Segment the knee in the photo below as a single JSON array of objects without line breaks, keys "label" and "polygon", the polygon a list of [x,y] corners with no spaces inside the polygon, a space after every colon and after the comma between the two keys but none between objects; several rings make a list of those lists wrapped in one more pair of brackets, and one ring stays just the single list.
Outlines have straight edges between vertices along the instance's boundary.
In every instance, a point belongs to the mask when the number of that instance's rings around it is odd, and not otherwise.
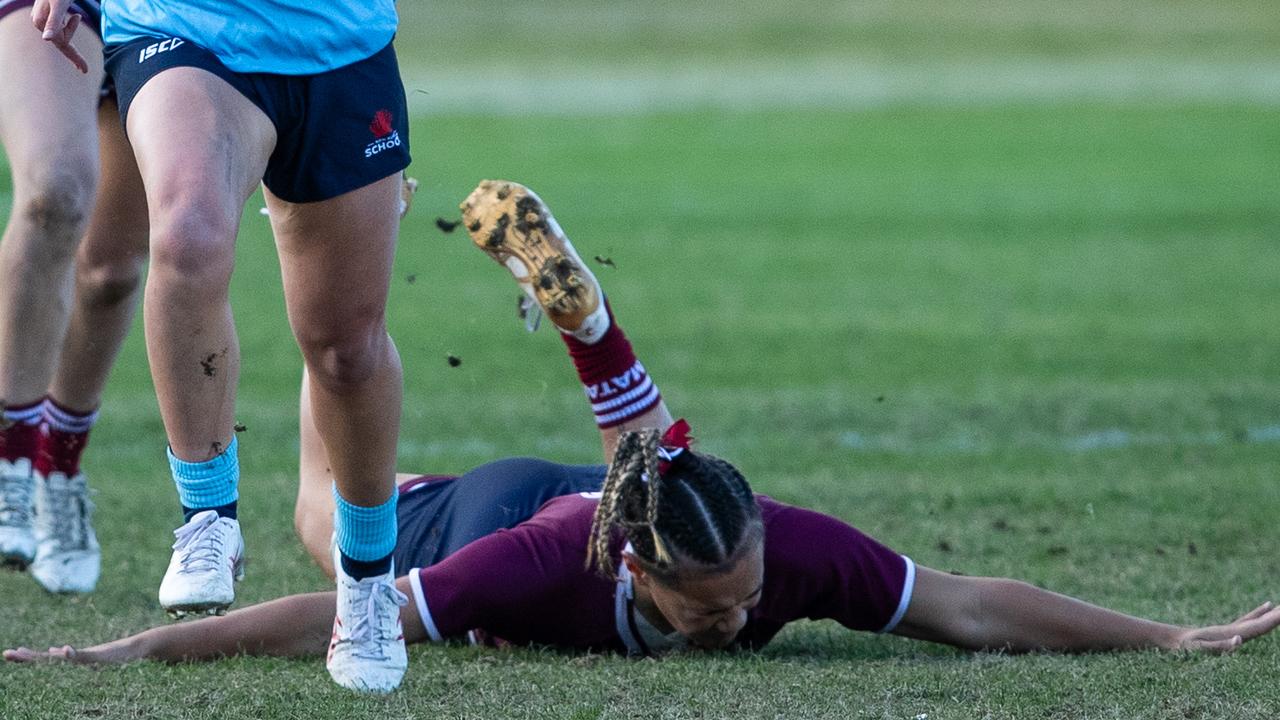
[{"label": "knee", "polygon": [[332,531],[332,523],[333,513],[332,509],[326,510],[313,505],[299,502],[295,509],[294,518],[294,530],[299,540],[307,551],[319,562],[323,565],[323,559],[328,555]]},{"label": "knee", "polygon": [[331,323],[320,329],[304,329],[298,332],[298,341],[313,381],[333,392],[340,392],[361,385],[373,377],[385,362],[389,341],[381,312],[365,314],[355,320],[344,323]]},{"label": "knee", "polygon": [[295,508],[294,517],[294,530],[300,541],[308,548],[312,545],[317,535],[316,528],[322,520],[317,512],[310,505],[299,502]]},{"label": "knee", "polygon": [[87,261],[82,257],[77,264],[76,275],[76,294],[79,303],[98,308],[114,307],[131,300],[141,284],[142,270],[142,258],[136,257],[113,258],[104,262]]},{"label": "knee", "polygon": [[201,297],[207,294],[226,294],[234,264],[235,222],[227,218],[225,213],[207,210],[197,205],[170,209],[153,224],[151,236],[151,273],[159,286],[189,296]]},{"label": "knee", "polygon": [[94,197],[95,170],[92,164],[67,161],[19,190],[14,214],[27,223],[40,237],[41,249],[69,261],[77,246],[92,208]]}]

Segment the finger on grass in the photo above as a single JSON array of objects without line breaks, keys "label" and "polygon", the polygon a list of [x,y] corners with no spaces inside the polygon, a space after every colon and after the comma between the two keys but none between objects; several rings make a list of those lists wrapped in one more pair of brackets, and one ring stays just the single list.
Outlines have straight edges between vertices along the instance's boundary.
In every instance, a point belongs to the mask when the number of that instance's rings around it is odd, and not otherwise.
[{"label": "finger on grass", "polygon": [[5,660],[9,662],[26,663],[37,661],[43,654],[25,647],[19,647],[14,649],[10,649],[3,651],[2,655]]},{"label": "finger on grass", "polygon": [[1242,622],[1254,619],[1263,615],[1272,609],[1272,603],[1267,601],[1245,614],[1238,618],[1236,622]]}]

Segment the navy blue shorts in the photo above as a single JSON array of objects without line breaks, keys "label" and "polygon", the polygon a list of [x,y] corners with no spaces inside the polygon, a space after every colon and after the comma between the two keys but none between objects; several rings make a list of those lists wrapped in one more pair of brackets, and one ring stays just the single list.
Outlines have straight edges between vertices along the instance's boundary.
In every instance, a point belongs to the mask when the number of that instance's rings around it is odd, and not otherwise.
[{"label": "navy blue shorts", "polygon": [[402,484],[398,501],[398,541],[393,557],[398,572],[433,565],[475,540],[499,530],[513,527],[528,519],[550,499],[568,494],[599,491],[607,469],[605,465],[583,466],[565,465],[532,458],[511,458],[483,465],[459,477],[425,477]]},{"label": "navy blue shorts", "polygon": [[152,78],[171,67],[200,68],[222,79],[261,109],[275,126],[278,139],[263,176],[264,185],[276,196],[293,204],[326,200],[366,186],[403,170],[410,162],[407,103],[392,44],[365,60],[317,75],[295,76],[261,73],[237,73],[227,68],[214,54],[182,38],[145,38],[118,45],[110,45],[105,49],[107,74],[114,80],[122,122],[139,90]]}]

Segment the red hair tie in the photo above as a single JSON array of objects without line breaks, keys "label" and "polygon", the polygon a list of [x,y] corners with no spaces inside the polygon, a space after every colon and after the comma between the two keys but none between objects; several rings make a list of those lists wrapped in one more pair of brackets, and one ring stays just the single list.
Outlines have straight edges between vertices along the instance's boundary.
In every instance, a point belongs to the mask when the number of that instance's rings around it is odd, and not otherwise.
[{"label": "red hair tie", "polygon": [[675,421],[664,433],[660,441],[658,452],[660,459],[658,464],[659,474],[664,476],[668,471],[673,461],[684,451],[690,448],[691,437],[689,435],[690,427],[686,420],[682,418]]}]

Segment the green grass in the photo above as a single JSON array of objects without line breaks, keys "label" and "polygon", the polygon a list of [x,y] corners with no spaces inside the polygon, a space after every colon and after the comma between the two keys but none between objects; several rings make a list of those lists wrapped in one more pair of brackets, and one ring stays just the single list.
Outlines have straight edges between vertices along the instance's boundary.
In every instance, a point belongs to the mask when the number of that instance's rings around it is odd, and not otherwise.
[{"label": "green grass", "polygon": [[[586,256],[607,255],[617,266],[595,268],[674,412],[690,417],[703,448],[734,460],[760,491],[843,517],[929,567],[1012,576],[1127,611],[1183,624],[1223,621],[1278,593],[1274,511],[1280,506],[1280,202],[1280,126],[1273,103],[1125,99],[892,104],[882,107],[696,108],[638,114],[422,115],[413,126],[414,169],[424,188],[402,234],[390,319],[407,368],[402,467],[452,473],[500,456],[531,453],[569,462],[593,461],[599,452],[583,400],[559,343],[546,331],[527,337],[513,318],[514,286],[462,236],[434,229],[480,177],[511,176],[537,188]],[[805,622],[758,655],[645,661],[418,646],[404,690],[387,699],[353,698],[330,684],[320,661],[232,660],[208,665],[97,670],[0,666],[0,717],[594,717],[1267,718],[1280,714],[1280,642],[1267,637],[1224,659],[1138,653],[1079,657],[973,654]],[[950,61],[1179,55],[1209,58],[1247,51],[1274,63],[1277,15],[1268,3],[1026,3],[816,4],[800,20],[767,3],[693,10],[668,2],[643,11],[565,1],[515,9],[446,3],[405,6],[401,49],[407,73],[516,63],[590,68],[644,62],[717,66],[746,54],[795,60],[825,54]],[[50,598],[23,575],[0,575],[0,646],[98,642],[163,621],[155,599],[177,513],[140,333],[133,334],[113,380],[87,462],[97,491],[105,577],[90,598]],[[299,356],[287,331],[268,228],[252,202],[244,222],[234,295],[245,360],[241,391],[244,523],[252,563],[239,603],[326,587],[291,535]],[[514,42],[510,28],[562,33],[559,43]]]},{"label": "green grass", "polygon": [[495,6],[459,2],[403,3],[401,38],[415,44],[418,57],[436,64],[464,67],[500,63],[509,59],[561,66],[602,63],[676,65],[683,61],[718,62],[726,59],[793,58],[809,55],[879,58],[897,61],[972,59],[976,56],[1078,58],[1086,54],[1127,57],[1137,54],[1225,57],[1238,53],[1275,57],[1280,18],[1270,4],[1256,0],[1227,0],[1209,5],[1191,0],[1137,0],[1122,4],[1092,0],[965,3],[952,0],[917,2],[819,0],[793,5],[754,0],[704,2],[692,5],[674,0],[657,0],[641,5],[555,0],[549,2]]}]

